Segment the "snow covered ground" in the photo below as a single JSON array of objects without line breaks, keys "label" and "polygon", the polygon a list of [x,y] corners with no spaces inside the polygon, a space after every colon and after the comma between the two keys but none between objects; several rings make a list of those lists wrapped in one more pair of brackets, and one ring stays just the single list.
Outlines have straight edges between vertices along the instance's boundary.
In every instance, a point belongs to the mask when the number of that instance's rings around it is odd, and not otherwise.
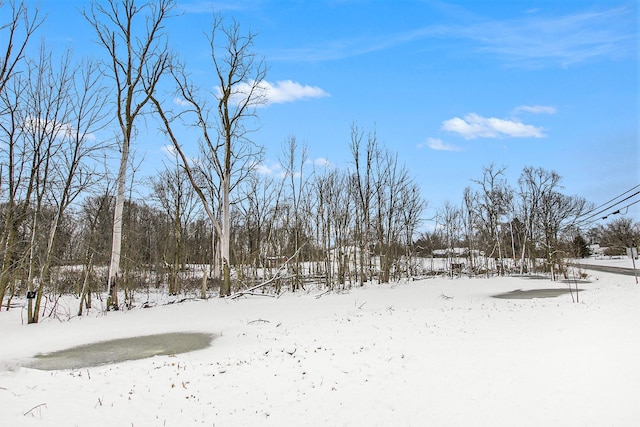
[{"label": "snow covered ground", "polygon": [[[565,288],[569,285],[542,278],[510,277],[459,279],[436,278],[390,285],[377,285],[319,296],[320,291],[284,295],[278,299],[254,296],[235,300],[212,299],[59,321],[48,319],[37,325],[21,325],[21,309],[0,313],[0,416],[2,425],[48,426],[101,425],[126,426],[326,426],[552,426],[640,426],[640,289],[633,277],[588,271],[590,283],[580,283],[579,304],[569,294],[543,299],[496,299],[492,295],[517,290]],[[33,355],[102,340],[179,331],[195,331],[215,334],[212,345],[204,350],[76,370],[42,371],[23,367]]]}]

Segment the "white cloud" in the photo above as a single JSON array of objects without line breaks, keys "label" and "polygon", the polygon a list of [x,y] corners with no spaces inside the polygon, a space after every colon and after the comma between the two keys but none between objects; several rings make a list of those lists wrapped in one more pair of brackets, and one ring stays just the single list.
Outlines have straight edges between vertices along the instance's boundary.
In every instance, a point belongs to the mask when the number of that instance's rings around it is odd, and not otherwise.
[{"label": "white cloud", "polygon": [[326,91],[316,86],[302,85],[291,80],[286,80],[282,81],[277,81],[274,85],[264,80],[263,84],[266,90],[267,99],[269,103],[282,103],[293,102],[301,99],[316,98],[321,98],[331,96]]},{"label": "white cloud", "polygon": [[515,108],[512,113],[515,114],[523,113],[542,114],[547,114],[551,115],[556,113],[556,108],[552,106],[532,105],[533,106],[524,105]]},{"label": "white cloud", "polygon": [[165,145],[161,147],[161,151],[167,155],[169,157],[173,158],[177,155],[177,151],[173,145]]},{"label": "white cloud", "polygon": [[332,166],[331,162],[327,159],[322,157],[320,157],[313,160],[313,165],[327,168]]},{"label": "white cloud", "polygon": [[[262,162],[253,164],[252,169],[260,174],[268,176],[273,176],[281,178],[287,178],[287,173],[280,163],[268,160]],[[331,168],[335,166],[327,159],[322,157],[319,157],[315,159],[309,159],[305,162],[305,166],[310,166],[314,167],[316,166],[326,168]],[[300,175],[300,171],[295,171],[293,176],[297,179]]]},{"label": "white cloud", "polygon": [[258,163],[253,166],[253,170],[262,175],[271,175],[275,172],[274,168],[272,168],[263,163]]},{"label": "white cloud", "polygon": [[179,106],[186,107],[191,106],[191,103],[184,99],[175,97],[173,101],[174,103],[175,104]]},{"label": "white cloud", "polygon": [[460,151],[459,147],[449,144],[445,144],[441,139],[437,138],[428,138],[424,144],[418,144],[418,148],[422,148],[426,146],[427,147],[433,150],[442,151]]},{"label": "white cloud", "polygon": [[45,133],[56,138],[72,137],[77,130],[69,124],[40,118],[33,116],[29,116],[24,119],[23,126],[29,133]]},{"label": "white cloud", "polygon": [[267,160],[267,161],[259,163],[255,163],[252,167],[253,170],[259,174],[267,176],[276,176],[283,177],[284,173],[280,164],[279,163]]},{"label": "white cloud", "polygon": [[[253,86],[253,82],[244,82],[237,86],[235,98],[237,103],[245,96],[249,94],[252,88],[254,89],[254,97],[257,102],[256,106],[287,103],[305,99],[329,97],[331,95],[321,88],[316,86],[303,85],[297,82],[290,80],[277,81],[272,83],[265,80],[258,85],[257,90]],[[264,102],[260,102],[260,96]],[[218,93],[220,93],[220,88],[218,87]]]},{"label": "white cloud", "polygon": [[492,118],[485,118],[474,113],[466,114],[463,118],[456,117],[442,122],[442,129],[448,131],[456,133],[467,139],[508,137],[521,138],[529,138],[527,137],[541,138],[545,136],[541,128],[525,124],[515,119],[511,120]]}]

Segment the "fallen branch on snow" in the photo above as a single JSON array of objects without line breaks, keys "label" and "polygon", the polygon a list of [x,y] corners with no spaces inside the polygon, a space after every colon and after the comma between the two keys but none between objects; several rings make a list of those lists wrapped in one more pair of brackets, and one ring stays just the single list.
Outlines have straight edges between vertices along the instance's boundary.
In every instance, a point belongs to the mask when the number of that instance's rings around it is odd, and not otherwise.
[{"label": "fallen branch on snow", "polygon": [[252,292],[247,292],[249,291],[245,292],[244,291],[243,295],[257,296],[261,296],[275,298],[278,296],[271,294],[260,293]]},{"label": "fallen branch on snow", "polygon": [[227,297],[226,299],[235,299],[241,296],[246,295],[252,295],[255,290],[267,285],[282,277],[281,274],[285,269],[285,268],[292,259],[295,258],[300,251],[305,245],[305,243],[299,247],[297,251],[280,266],[276,271],[273,277],[261,283],[243,291],[239,291]]},{"label": "fallen branch on snow", "polygon": [[42,407],[42,406],[46,406],[46,403],[42,403],[40,404],[35,406],[23,414],[23,416],[25,416],[29,414],[36,409]]},{"label": "fallen branch on snow", "polygon": [[318,299],[327,294],[332,290],[329,289],[315,296],[316,299]]}]

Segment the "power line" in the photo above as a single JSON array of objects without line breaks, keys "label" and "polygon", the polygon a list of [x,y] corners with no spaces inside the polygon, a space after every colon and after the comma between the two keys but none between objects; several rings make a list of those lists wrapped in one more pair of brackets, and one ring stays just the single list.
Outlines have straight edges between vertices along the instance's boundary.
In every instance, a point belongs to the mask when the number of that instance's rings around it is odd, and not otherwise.
[{"label": "power line", "polygon": [[[596,220],[600,219],[599,216],[612,209],[624,202],[640,194],[640,190],[604,208],[597,211],[588,216],[585,216],[592,212],[598,208],[593,209],[577,218],[576,219],[576,224],[582,225],[585,223],[590,223]],[[612,199],[606,203],[599,206],[605,206],[612,201],[617,199],[627,193],[640,186],[639,185],[631,189]],[[622,208],[618,208],[616,212],[605,215],[602,219],[605,219],[609,215],[619,213]],[[631,204],[635,204],[635,202]]]},{"label": "power line", "polygon": [[584,221],[588,220],[591,218],[599,215],[611,209],[625,201],[639,194],[640,194],[640,191],[637,192],[617,202],[612,205],[593,214],[582,220]]},{"label": "power line", "polygon": [[[620,209],[625,209],[637,203],[640,203],[640,200],[636,200],[638,201],[635,201],[629,204],[622,208]],[[613,214],[617,214],[621,212],[620,211],[619,209],[618,211],[613,213]]]},{"label": "power line", "polygon": [[[608,218],[610,215],[614,215],[621,214],[621,211],[629,208],[629,207],[638,203],[640,203],[640,199],[627,204],[627,205],[617,209],[617,210],[606,215],[602,217],[597,217],[589,221],[586,219],[584,220],[578,225],[583,227],[589,225],[599,220],[603,220]],[[634,196],[630,196],[628,197],[632,197]]]},{"label": "power line", "polygon": [[[621,208],[620,208],[614,212],[613,212],[602,218],[602,219],[606,219],[609,215],[612,215],[621,214],[621,210],[628,209],[628,207],[629,207],[637,203],[640,203],[640,200],[635,200],[637,201],[632,202]],[[626,215],[626,212],[625,213]]]},{"label": "power line", "polygon": [[[578,218],[583,217],[590,214],[596,210],[601,208],[606,205],[615,200],[636,189],[636,188],[640,187],[640,183],[630,189],[602,204],[586,212],[578,217]],[[609,209],[607,208],[602,211]],[[637,194],[639,193],[634,193]]]}]

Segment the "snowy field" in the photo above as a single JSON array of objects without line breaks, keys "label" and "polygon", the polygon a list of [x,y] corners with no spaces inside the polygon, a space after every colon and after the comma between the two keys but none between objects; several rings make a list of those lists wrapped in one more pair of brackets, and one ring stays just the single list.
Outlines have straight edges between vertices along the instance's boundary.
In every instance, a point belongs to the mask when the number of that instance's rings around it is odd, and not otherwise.
[{"label": "snowy field", "polygon": [[[462,279],[439,278],[388,285],[374,285],[318,297],[320,291],[284,295],[277,299],[253,296],[236,300],[211,299],[60,321],[48,319],[37,325],[21,325],[21,309],[0,313],[0,424],[8,426],[192,426],[635,426],[640,425],[640,289],[633,277],[588,271],[590,283],[581,283],[580,303],[573,303],[569,293],[554,298],[498,299],[492,295],[518,290],[565,288],[569,285],[542,278],[510,277]],[[192,352],[74,370],[46,371],[22,367],[35,355],[102,340],[179,331],[207,332],[216,335],[209,348]]]}]

